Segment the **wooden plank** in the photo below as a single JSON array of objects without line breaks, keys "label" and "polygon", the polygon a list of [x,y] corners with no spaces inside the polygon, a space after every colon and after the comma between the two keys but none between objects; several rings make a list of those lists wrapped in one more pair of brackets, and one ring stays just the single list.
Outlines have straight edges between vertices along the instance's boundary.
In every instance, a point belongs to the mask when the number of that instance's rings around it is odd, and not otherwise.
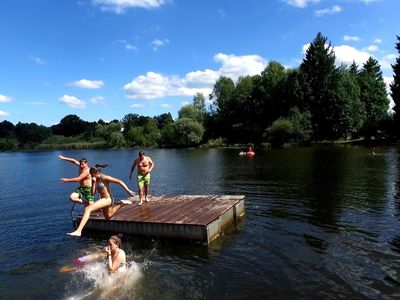
[{"label": "wooden plank", "polygon": [[[107,221],[101,213],[96,216],[91,216],[89,221],[86,226],[88,229],[113,231],[154,236],[177,237],[195,239],[209,242],[219,235],[224,228],[234,222],[244,214],[244,195],[239,195],[235,196],[231,195],[163,195],[159,196],[152,196],[150,202],[145,202],[139,207],[137,196],[133,205],[129,205],[122,207],[116,215]],[[81,221],[79,216],[77,221]]]}]

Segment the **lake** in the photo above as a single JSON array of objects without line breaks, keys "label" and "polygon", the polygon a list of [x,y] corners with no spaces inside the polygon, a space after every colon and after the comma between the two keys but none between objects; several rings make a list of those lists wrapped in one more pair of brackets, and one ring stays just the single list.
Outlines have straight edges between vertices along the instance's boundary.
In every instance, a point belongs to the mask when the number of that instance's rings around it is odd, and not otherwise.
[{"label": "lake", "polygon": [[[72,230],[70,193],[78,186],[74,183],[60,184],[59,177],[76,177],[77,168],[70,163],[58,160],[57,155],[88,159],[90,164],[108,163],[112,166],[102,172],[121,179],[137,192],[136,184],[128,178],[133,159],[137,157],[138,150],[88,150],[0,153],[1,210],[0,215],[0,298],[5,299],[181,299],[343,299],[353,298],[388,299],[400,297],[400,147],[376,147],[377,155],[370,155],[371,147],[324,147],[269,149],[255,149],[256,155],[252,157],[238,156],[240,149],[144,149],[156,164],[152,174],[151,195],[183,194],[222,194],[245,195],[245,216],[208,247],[189,242],[125,235],[122,246],[131,265],[128,276],[120,280],[110,279],[101,262],[76,271],[60,273],[60,268],[71,263],[74,258],[104,249],[110,236],[106,233],[84,232],[80,239],[65,235]],[[126,198],[125,190],[114,184],[112,190],[116,199]]]}]

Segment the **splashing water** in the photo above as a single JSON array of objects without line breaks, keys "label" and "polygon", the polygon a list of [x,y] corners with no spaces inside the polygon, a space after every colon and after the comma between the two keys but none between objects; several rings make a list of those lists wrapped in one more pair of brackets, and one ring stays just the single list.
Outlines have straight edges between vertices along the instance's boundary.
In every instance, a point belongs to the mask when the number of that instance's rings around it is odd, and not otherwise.
[{"label": "splashing water", "polygon": [[86,265],[81,269],[74,272],[74,284],[69,288],[79,292],[78,294],[67,297],[68,300],[89,299],[125,299],[134,297],[135,288],[141,277],[141,266],[135,262],[132,261],[127,263],[125,270],[110,274],[104,262],[96,262]]}]

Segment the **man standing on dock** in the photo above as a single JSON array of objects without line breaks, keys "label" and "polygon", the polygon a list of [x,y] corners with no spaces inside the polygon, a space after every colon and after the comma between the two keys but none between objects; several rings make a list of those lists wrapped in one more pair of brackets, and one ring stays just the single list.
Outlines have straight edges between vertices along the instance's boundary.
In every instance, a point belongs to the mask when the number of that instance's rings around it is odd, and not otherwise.
[{"label": "man standing on dock", "polygon": [[144,198],[147,203],[149,201],[148,197],[150,182],[150,173],[154,167],[154,163],[149,156],[145,156],[145,152],[141,150],[139,153],[139,158],[135,159],[132,165],[130,172],[129,178],[132,179],[132,174],[136,166],[138,167],[137,181],[139,200],[140,200],[139,205],[143,205],[143,195],[144,193]]}]

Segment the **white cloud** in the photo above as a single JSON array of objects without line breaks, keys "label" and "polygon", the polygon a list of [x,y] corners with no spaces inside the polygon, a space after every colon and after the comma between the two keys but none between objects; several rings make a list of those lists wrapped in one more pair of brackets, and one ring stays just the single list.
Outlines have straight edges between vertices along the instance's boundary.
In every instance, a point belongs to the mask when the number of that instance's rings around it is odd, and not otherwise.
[{"label": "white cloud", "polygon": [[342,45],[340,46],[336,46],[333,48],[336,58],[336,62],[338,65],[342,64],[351,65],[354,61],[357,65],[361,65],[366,62],[371,55],[367,52],[358,50],[356,48],[346,45]]},{"label": "white cloud", "polygon": [[341,12],[341,7],[337,5],[335,5],[330,8],[329,8],[318,10],[315,11],[315,15],[318,17],[321,17],[327,14],[335,14]]},{"label": "white cloud", "polygon": [[86,107],[86,103],[85,102],[80,100],[74,96],[65,95],[59,98],[60,102],[65,104],[73,108],[79,108],[83,109]]},{"label": "white cloud", "polygon": [[122,44],[126,50],[138,51],[138,50],[137,46],[132,44],[125,40],[118,40],[112,43],[113,44]]},{"label": "white cloud", "polygon": [[167,39],[165,39],[161,40],[157,38],[158,39],[153,40],[151,43],[152,47],[153,45],[153,50],[156,51],[158,50],[158,48],[162,47],[169,43],[170,41]]},{"label": "white cloud", "polygon": [[359,1],[364,3],[368,5],[370,3],[379,1],[381,0],[359,0]]},{"label": "white cloud", "polygon": [[382,40],[378,38],[376,38],[376,40],[375,38],[373,42],[377,44],[383,43],[382,42]]},{"label": "white cloud", "polygon": [[161,107],[166,109],[170,109],[173,107],[169,104],[168,104],[164,103],[166,104],[161,104]]},{"label": "white cloud", "polygon": [[104,85],[103,81],[99,80],[92,80],[82,79],[78,81],[76,81],[70,84],[72,86],[80,88],[96,89],[100,88]]},{"label": "white cloud", "polygon": [[309,3],[314,4],[312,3],[317,3],[321,0],[281,0],[284,2],[292,6],[302,8],[306,7]]},{"label": "white cloud", "polygon": [[184,101],[180,103],[181,107],[191,104],[189,101]]},{"label": "white cloud", "polygon": [[10,102],[12,99],[10,96],[0,94],[0,103]]},{"label": "white cloud", "polygon": [[133,104],[129,107],[134,108],[142,108],[143,106],[144,105],[140,104],[134,103],[136,104]]},{"label": "white cloud", "polygon": [[386,70],[392,70],[391,64],[394,64],[397,56],[396,54],[389,54],[384,56],[379,60],[380,66],[381,64],[381,69]]},{"label": "white cloud", "polygon": [[163,5],[166,1],[164,0],[93,0],[92,2],[95,6],[99,6],[101,10],[106,11],[111,11],[120,14],[124,13],[127,9],[136,7],[143,8],[147,9],[156,8]]},{"label": "white cloud", "polygon": [[202,93],[206,98],[210,94],[217,79],[221,76],[225,76],[230,78],[235,81],[241,76],[260,74],[265,68],[268,62],[258,55],[252,55],[238,56],[219,53],[214,56],[214,60],[223,64],[219,70],[214,70],[208,69],[189,72],[181,78],[176,76],[167,76],[154,72],[149,72],[144,75],[138,76],[124,86],[128,98],[135,99],[152,99],[170,96],[193,96],[197,93]]},{"label": "white cloud", "polygon": [[29,56],[30,58],[35,64],[42,65],[46,64],[46,62],[42,59],[36,56],[32,55]]},{"label": "white cloud", "polygon": [[365,51],[374,52],[375,52],[379,50],[379,47],[376,45],[371,45],[362,49]]},{"label": "white cloud", "polygon": [[219,71],[220,75],[228,77],[235,81],[241,76],[246,75],[253,75],[260,74],[265,68],[267,64],[266,60],[260,56],[256,55],[248,55],[240,56],[230,55],[219,53],[214,56],[214,60],[223,64]]},{"label": "white cloud", "polygon": [[358,41],[361,39],[357,36],[353,36],[345,35],[343,38],[344,41]]},{"label": "white cloud", "polygon": [[105,98],[102,96],[97,96],[90,99],[90,101],[91,103],[96,104],[100,104],[104,102]]},{"label": "white cloud", "polygon": [[390,101],[389,106],[389,110],[392,110],[394,106],[394,102],[390,94],[390,85],[393,81],[393,77],[384,76],[383,78],[386,85],[386,89],[388,96],[388,97]]},{"label": "white cloud", "polygon": [[0,109],[0,116],[7,116],[11,114],[9,112],[1,111]]}]

